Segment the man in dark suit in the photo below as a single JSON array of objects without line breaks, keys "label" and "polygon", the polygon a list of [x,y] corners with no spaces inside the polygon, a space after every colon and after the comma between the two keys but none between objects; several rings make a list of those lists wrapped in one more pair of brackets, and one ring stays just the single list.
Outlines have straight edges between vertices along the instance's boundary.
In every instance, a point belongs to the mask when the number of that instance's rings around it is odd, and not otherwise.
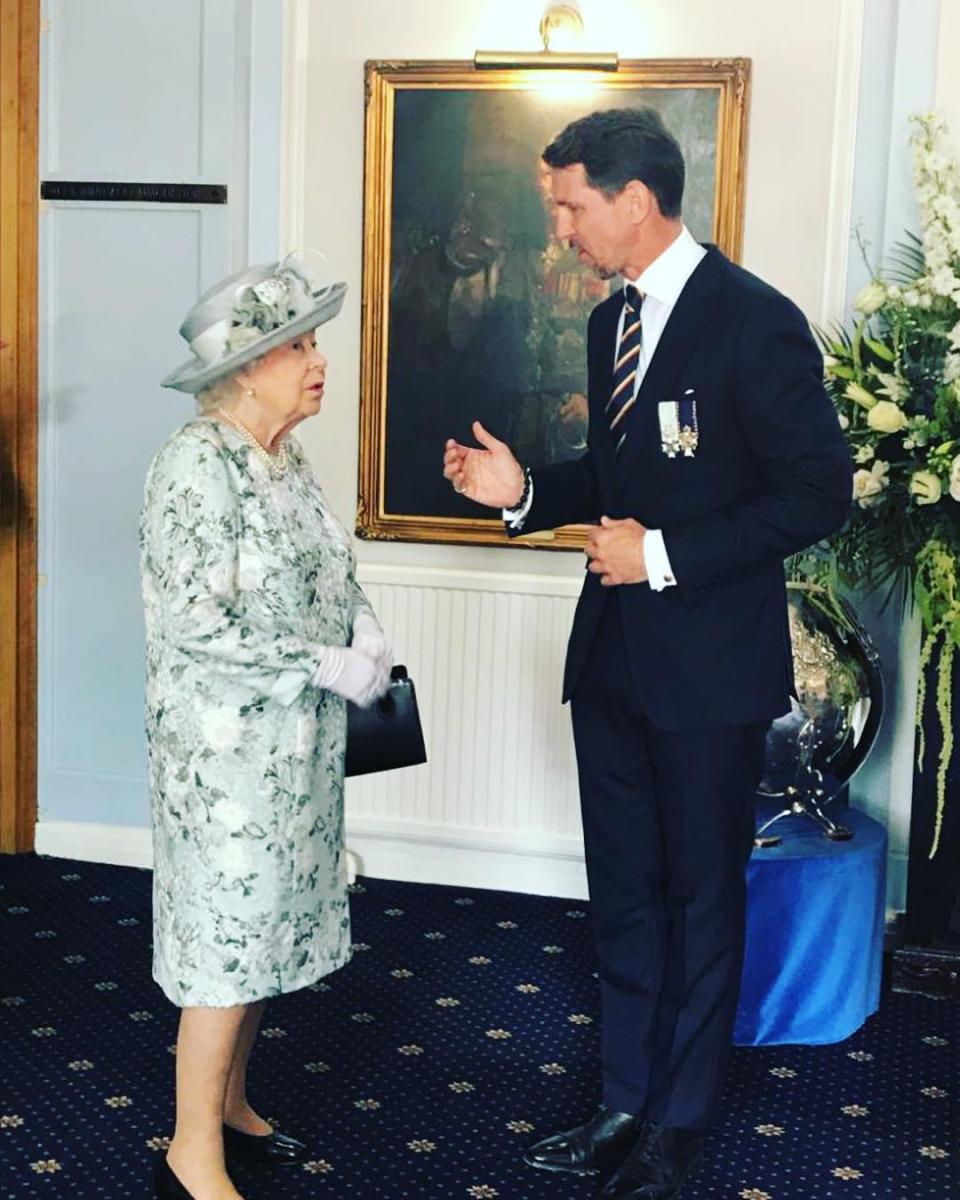
[{"label": "man in dark suit", "polygon": [[534,1145],[525,1157],[533,1167],[581,1174],[613,1171],[601,1195],[619,1200],[665,1200],[680,1191],[715,1113],[731,1044],[742,962],[745,922],[745,872],[754,833],[754,800],[770,721],[788,710],[794,680],[782,560],[840,528],[852,501],[851,465],[839,424],[822,385],[822,360],[802,313],[789,300],[689,234],[680,217],[685,167],[678,145],[652,108],[594,113],[564,129],[543,155],[551,171],[556,231],[603,278],[620,274],[626,283],[592,312],[588,326],[589,430],[587,451],[578,461],[525,471],[508,448],[476,424],[479,449],[447,442],[444,472],[455,488],[480,503],[502,508],[510,530],[525,533],[571,523],[594,523],[585,546],[589,564],[569,643],[563,697],[571,700],[592,911],[602,990],[603,1108],[585,1124]]}]

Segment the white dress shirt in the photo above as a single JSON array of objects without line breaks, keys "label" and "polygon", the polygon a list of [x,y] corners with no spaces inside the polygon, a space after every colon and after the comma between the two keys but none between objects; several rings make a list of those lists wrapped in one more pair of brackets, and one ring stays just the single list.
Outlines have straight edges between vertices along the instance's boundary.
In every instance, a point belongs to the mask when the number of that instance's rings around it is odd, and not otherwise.
[{"label": "white dress shirt", "polygon": [[[667,322],[684,287],[706,253],[683,225],[677,238],[655,259],[637,279],[628,280],[643,294],[641,347],[634,389],[634,396],[639,389]],[[647,529],[644,538],[644,561],[650,587],[657,591],[676,584],[664,543],[662,531]],[[533,487],[522,510],[504,510],[504,520],[514,528],[520,528],[533,502]],[[613,356],[615,363],[624,318],[621,314]]]}]

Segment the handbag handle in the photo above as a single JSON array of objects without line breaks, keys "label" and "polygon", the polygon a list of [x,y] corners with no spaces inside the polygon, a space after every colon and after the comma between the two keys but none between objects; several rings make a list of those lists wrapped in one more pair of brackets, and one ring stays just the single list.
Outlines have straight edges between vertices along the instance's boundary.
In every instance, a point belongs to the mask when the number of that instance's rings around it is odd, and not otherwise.
[{"label": "handbag handle", "polygon": [[347,704],[347,751],[344,765],[346,775],[352,776],[422,764],[427,758],[417,706],[414,682],[403,665],[392,667],[389,690],[376,703],[366,710]]},{"label": "handbag handle", "polygon": [[[376,710],[379,716],[385,719],[393,716],[396,709],[396,702],[392,691],[387,691],[376,703]],[[391,683],[405,683],[409,680],[406,667],[402,665],[395,665],[391,671]]]}]

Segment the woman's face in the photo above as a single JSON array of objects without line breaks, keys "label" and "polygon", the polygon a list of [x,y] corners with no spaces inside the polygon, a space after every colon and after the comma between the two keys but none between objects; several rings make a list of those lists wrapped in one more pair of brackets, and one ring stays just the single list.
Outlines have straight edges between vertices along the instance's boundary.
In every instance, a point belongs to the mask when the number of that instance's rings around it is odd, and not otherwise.
[{"label": "woman's face", "polygon": [[257,406],[261,409],[266,420],[279,423],[288,428],[319,412],[323,396],[327,359],[316,347],[315,331],[310,331],[270,351],[246,371],[237,374],[242,388],[253,390]]}]

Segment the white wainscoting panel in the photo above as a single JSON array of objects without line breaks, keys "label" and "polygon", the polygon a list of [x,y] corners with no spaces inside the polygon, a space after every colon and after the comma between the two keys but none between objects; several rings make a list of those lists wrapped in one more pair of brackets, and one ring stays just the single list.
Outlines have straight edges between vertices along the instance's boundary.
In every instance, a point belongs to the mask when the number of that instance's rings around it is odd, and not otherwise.
[{"label": "white wainscoting panel", "polygon": [[562,667],[574,606],[572,581],[535,577],[507,577],[511,591],[505,589],[504,578],[461,572],[406,570],[392,567],[365,567],[359,573],[368,597],[394,644],[396,660],[406,664],[417,686],[429,756],[426,766],[349,781],[349,812],[364,817],[533,834],[575,836],[579,830],[576,778],[568,711],[560,703]]},{"label": "white wainscoting panel", "polygon": [[[396,661],[405,663],[416,684],[429,761],[422,766],[347,781],[347,820],[350,846],[361,854],[367,873],[402,878],[473,884],[576,896],[583,893],[582,847],[576,770],[568,709],[561,705],[562,668],[580,580],[532,575],[488,575],[480,572],[411,569],[362,563],[358,576],[395,648]],[[521,861],[536,863],[527,879],[517,869]]]}]

